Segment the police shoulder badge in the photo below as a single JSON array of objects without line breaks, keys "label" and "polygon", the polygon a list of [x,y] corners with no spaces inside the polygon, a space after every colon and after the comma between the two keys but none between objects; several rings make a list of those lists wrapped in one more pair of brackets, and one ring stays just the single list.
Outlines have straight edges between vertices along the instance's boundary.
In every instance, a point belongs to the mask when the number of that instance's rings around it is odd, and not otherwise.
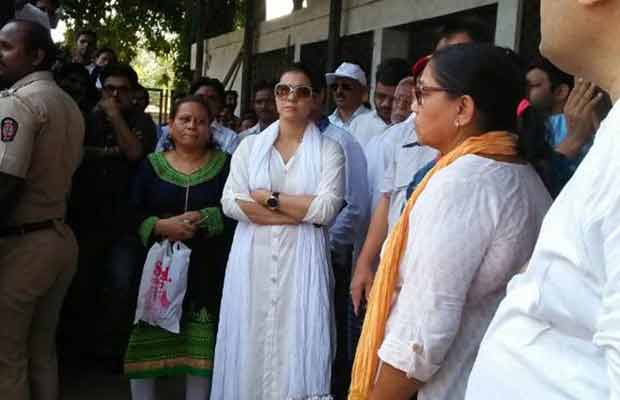
[{"label": "police shoulder badge", "polygon": [[17,134],[18,128],[18,122],[14,119],[9,117],[5,117],[0,123],[0,140],[3,142],[12,142]]}]

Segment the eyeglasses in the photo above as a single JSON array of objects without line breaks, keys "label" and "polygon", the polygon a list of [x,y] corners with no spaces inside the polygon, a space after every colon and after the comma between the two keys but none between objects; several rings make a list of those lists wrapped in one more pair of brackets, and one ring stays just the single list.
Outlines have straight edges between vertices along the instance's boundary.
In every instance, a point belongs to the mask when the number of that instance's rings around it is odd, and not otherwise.
[{"label": "eyeglasses", "polygon": [[417,85],[414,88],[417,105],[421,107],[424,105],[424,97],[431,93],[443,92],[448,93],[452,93],[452,90],[440,87]]},{"label": "eyeglasses", "polygon": [[276,97],[281,98],[288,98],[293,92],[298,99],[306,99],[312,96],[313,92],[312,87],[305,85],[300,85],[296,86],[283,83],[278,83],[275,87],[274,92]]},{"label": "eyeglasses", "polygon": [[125,86],[117,86],[110,84],[108,84],[103,86],[103,90],[108,93],[113,95],[116,91],[118,94],[127,94],[130,90],[130,88]]},{"label": "eyeglasses", "polygon": [[407,109],[411,107],[412,101],[411,97],[409,96],[395,96],[394,99],[394,106],[398,107],[407,108]]},{"label": "eyeglasses", "polygon": [[335,92],[340,88],[344,91],[349,91],[353,90],[353,85],[352,85],[348,83],[334,83],[330,85],[330,90],[334,92]]}]

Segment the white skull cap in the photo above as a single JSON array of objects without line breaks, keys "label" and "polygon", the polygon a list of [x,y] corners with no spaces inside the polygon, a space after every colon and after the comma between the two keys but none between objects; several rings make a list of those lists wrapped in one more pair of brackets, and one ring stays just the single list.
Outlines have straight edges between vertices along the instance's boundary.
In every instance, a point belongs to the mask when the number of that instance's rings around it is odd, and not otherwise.
[{"label": "white skull cap", "polygon": [[325,74],[326,81],[328,86],[334,83],[336,79],[341,78],[347,78],[355,80],[359,82],[362,86],[367,87],[367,80],[366,75],[362,68],[359,65],[350,63],[344,62],[337,68],[335,72]]}]

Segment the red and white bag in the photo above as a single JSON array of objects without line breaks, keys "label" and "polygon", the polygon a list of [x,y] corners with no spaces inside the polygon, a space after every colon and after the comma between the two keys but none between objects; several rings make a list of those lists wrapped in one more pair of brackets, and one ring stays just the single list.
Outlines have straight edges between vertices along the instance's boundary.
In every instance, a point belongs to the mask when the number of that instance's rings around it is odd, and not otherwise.
[{"label": "red and white bag", "polygon": [[180,323],[182,314],[183,302],[187,287],[188,272],[191,250],[181,242],[177,241],[173,243],[165,239],[162,243],[154,243],[148,253],[144,267],[140,286],[134,323],[142,321],[154,326],[158,326],[177,335],[180,331]]}]

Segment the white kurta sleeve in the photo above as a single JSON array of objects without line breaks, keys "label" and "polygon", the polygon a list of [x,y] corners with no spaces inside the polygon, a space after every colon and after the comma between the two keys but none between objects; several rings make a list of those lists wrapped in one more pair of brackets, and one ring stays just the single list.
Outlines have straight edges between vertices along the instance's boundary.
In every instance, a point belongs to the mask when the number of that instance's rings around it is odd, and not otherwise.
[{"label": "white kurta sleeve", "polygon": [[231,163],[230,172],[223,191],[223,195],[221,201],[224,214],[233,219],[246,222],[251,222],[247,216],[238,205],[237,200],[241,200],[251,202],[255,201],[250,197],[249,178],[249,159],[252,146],[255,138],[249,138],[242,142],[232,156]]},{"label": "white kurta sleeve", "polygon": [[403,284],[389,319],[387,332],[379,352],[381,360],[404,372],[409,376],[426,383],[439,370],[459,330],[462,313],[471,284],[493,239],[494,224],[490,219],[490,193],[483,183],[466,180],[443,180],[434,185],[432,179],[425,191],[420,197],[410,216],[410,228],[406,251],[401,261],[400,271]]},{"label": "white kurta sleeve", "polygon": [[[598,317],[596,331],[594,335],[594,343],[604,348],[607,365],[607,371],[609,379],[610,399],[615,400],[620,399],[620,195],[616,195],[614,199],[608,203],[609,211],[604,213],[599,221],[591,229],[600,230],[600,238],[603,245],[605,282],[602,293],[602,300],[600,312]],[[620,183],[616,181],[615,186]],[[620,181],[620,179],[613,180]]]},{"label": "white kurta sleeve", "polygon": [[315,197],[311,204],[302,222],[304,222],[327,226],[331,224],[342,208],[344,200],[345,184],[345,176],[344,172],[345,158],[341,147],[335,142],[330,139],[325,138],[322,149],[322,162],[321,175],[318,189]]}]

